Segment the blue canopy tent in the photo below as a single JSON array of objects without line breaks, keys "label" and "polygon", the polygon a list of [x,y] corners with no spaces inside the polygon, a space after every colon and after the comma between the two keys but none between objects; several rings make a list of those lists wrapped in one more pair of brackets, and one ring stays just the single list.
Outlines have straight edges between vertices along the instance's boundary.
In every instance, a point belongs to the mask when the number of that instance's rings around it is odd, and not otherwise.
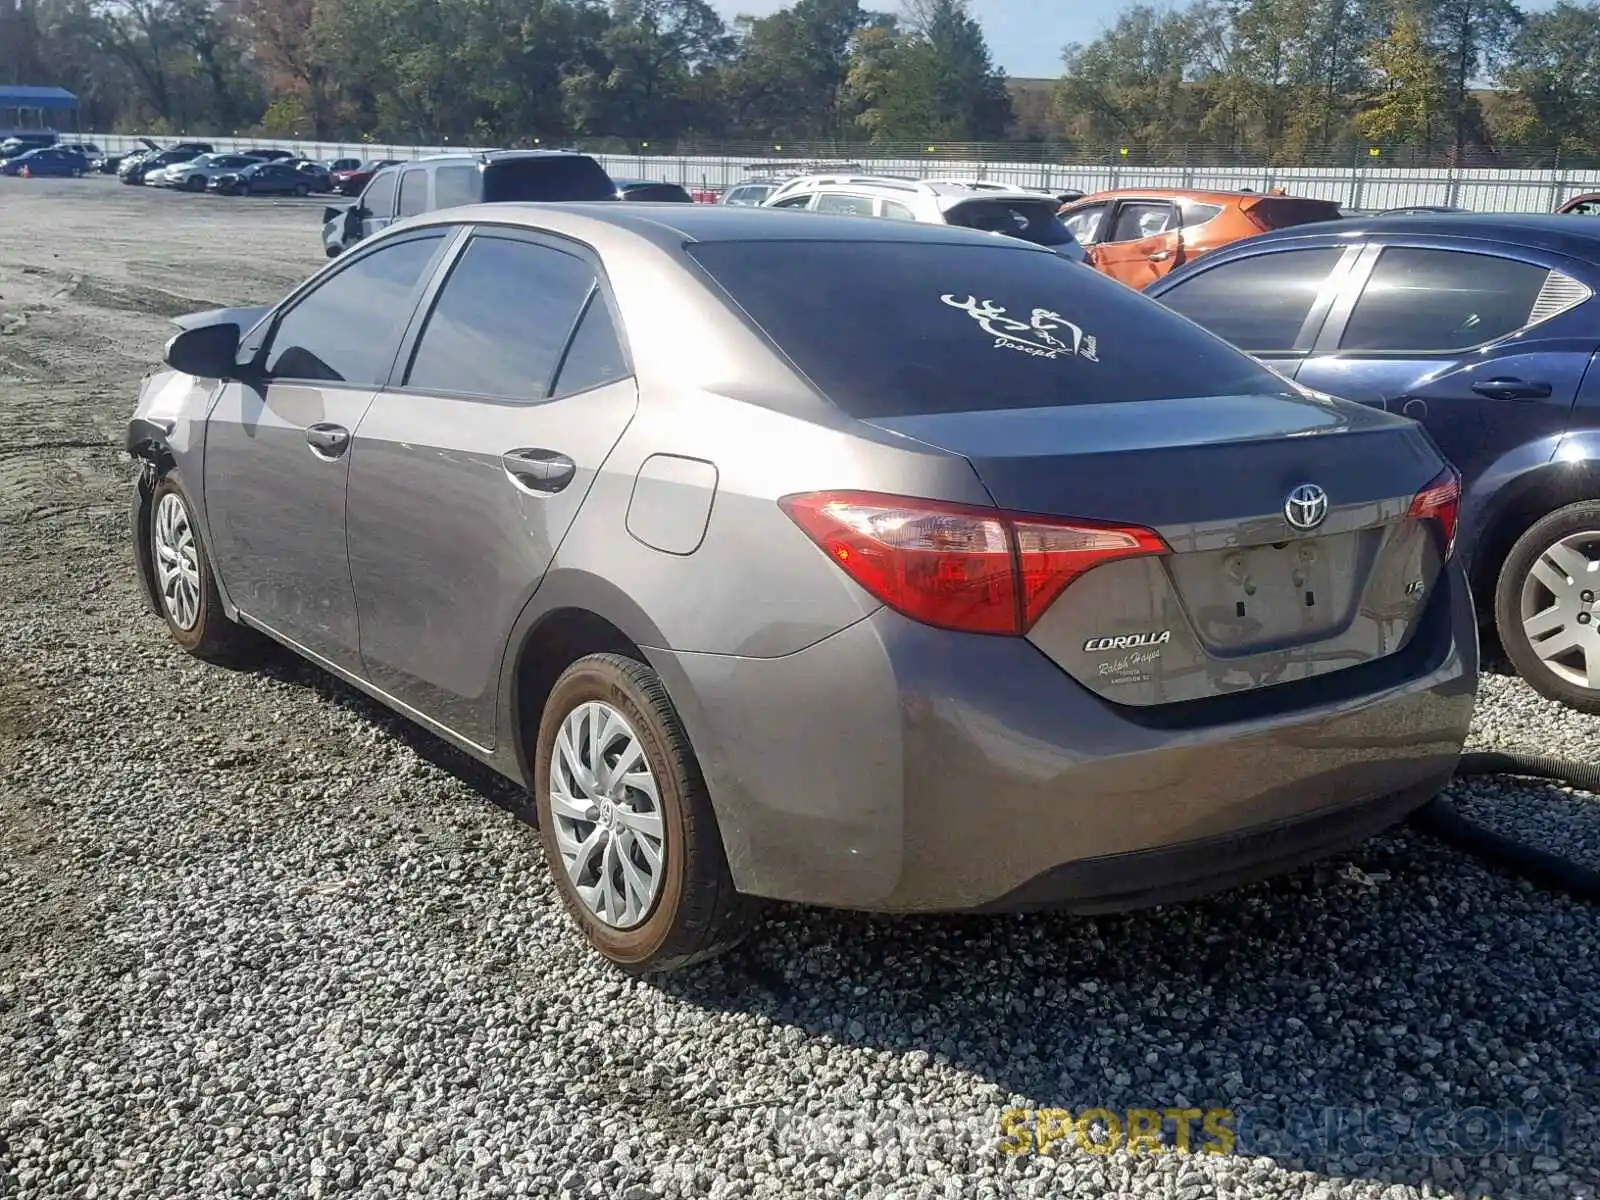
[{"label": "blue canopy tent", "polygon": [[13,85],[0,85],[0,138],[10,133],[59,130],[53,123],[47,124],[46,115],[70,110],[74,115],[72,124],[75,130],[77,123],[76,117],[79,101],[74,94],[61,87]]}]

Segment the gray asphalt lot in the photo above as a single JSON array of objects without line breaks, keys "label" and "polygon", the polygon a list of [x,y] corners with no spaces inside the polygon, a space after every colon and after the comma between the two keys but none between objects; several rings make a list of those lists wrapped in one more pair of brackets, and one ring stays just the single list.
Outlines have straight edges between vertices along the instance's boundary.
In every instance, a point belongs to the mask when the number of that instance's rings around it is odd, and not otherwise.
[{"label": "gray asphalt lot", "polygon": [[[783,908],[733,956],[664,983],[623,981],[586,954],[566,922],[514,790],[346,688],[284,655],[249,673],[204,667],[174,650],[135,594],[125,524],[131,465],[118,447],[141,375],[156,364],[173,315],[209,306],[271,301],[320,265],[319,202],[185,196],[93,179],[0,182],[0,832],[0,1194],[22,1197],[358,1196],[787,1197],[1582,1197],[1600,1182],[1600,915],[1500,874],[1404,828],[1318,867],[1197,903],[1124,916],[893,920]],[[1475,742],[1594,758],[1600,724],[1542,701],[1516,679],[1486,679]],[[1596,846],[1600,807],[1589,797],[1478,783],[1469,802],[1551,846]],[[1191,1152],[1125,1141],[1132,1110],[1194,1110]],[[1107,1154],[1096,1124],[1062,1120],[1109,1109],[1122,1140]]]}]

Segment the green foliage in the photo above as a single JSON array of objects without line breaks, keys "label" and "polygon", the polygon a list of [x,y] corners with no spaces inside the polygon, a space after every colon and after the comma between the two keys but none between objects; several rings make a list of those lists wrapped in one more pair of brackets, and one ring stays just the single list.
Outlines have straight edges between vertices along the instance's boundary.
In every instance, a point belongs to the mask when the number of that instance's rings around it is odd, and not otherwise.
[{"label": "green foliage", "polygon": [[1426,42],[1422,25],[1415,13],[1401,13],[1386,36],[1368,47],[1368,57],[1374,77],[1374,91],[1366,108],[1357,116],[1358,127],[1365,138],[1376,142],[1397,144],[1430,139],[1433,126],[1441,111],[1446,93],[1438,59]]},{"label": "green foliage", "polygon": [[1402,161],[1406,149],[1450,162],[1498,161],[1508,143],[1527,142],[1568,155],[1600,155],[1600,0],[1565,0],[1526,15],[1510,0],[1183,0],[1137,0],[1094,42],[1067,47],[1054,91],[1016,89],[996,67],[966,0],[897,0],[895,16],[873,10],[874,0],[795,0],[772,14],[725,24],[706,0],[33,0],[13,6],[0,0],[0,78],[59,83],[81,95],[86,128],[227,133],[254,129],[281,136],[530,146],[590,137],[643,152],[692,136],[781,144],[871,141],[903,151],[925,145],[1025,137],[1080,156],[1122,162],[1364,161],[1369,144],[1384,143],[1386,161]]},{"label": "green foliage", "polygon": [[1549,10],[1529,15],[1507,50],[1501,78],[1517,99],[1508,109],[1504,122],[1506,135],[1521,138],[1541,136],[1570,151],[1585,151],[1600,146],[1600,4],[1574,4],[1564,0]]}]

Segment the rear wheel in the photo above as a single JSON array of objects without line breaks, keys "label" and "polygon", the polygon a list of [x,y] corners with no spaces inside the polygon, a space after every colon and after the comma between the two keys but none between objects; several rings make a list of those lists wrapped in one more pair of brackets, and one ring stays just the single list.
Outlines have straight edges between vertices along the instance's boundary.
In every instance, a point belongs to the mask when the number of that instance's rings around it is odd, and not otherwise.
[{"label": "rear wheel", "polygon": [[1584,712],[1600,714],[1600,501],[1587,501],[1564,506],[1535,523],[1513,546],[1502,567],[1496,588],[1495,615],[1499,640],[1518,673],[1539,693]]},{"label": "rear wheel", "polygon": [[544,708],[534,752],[536,805],[546,857],[565,906],[594,950],[631,974],[676,969],[714,956],[736,945],[752,928],[759,904],[735,892],[705,782],[685,732],[658,676],[642,663],[618,654],[595,654],[574,662],[558,679]]},{"label": "rear wheel", "polygon": [[238,662],[257,642],[251,633],[228,618],[223,609],[209,558],[196,530],[187,500],[170,475],[159,481],[151,497],[149,530],[151,558],[161,610],[174,641],[187,652],[204,660],[221,663]]}]

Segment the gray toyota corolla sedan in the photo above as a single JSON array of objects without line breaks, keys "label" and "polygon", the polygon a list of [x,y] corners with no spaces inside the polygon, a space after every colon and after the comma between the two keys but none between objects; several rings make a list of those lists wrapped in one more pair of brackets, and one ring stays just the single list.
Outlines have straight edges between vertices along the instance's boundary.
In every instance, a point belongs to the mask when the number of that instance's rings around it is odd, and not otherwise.
[{"label": "gray toyota corolla sedan", "polygon": [[325,268],[274,306],[187,316],[139,398],[127,445],[143,462],[132,513],[141,579],[178,645],[207,660],[237,657],[267,635],[532,789],[551,872],[572,917],[599,952],[630,971],[684,965],[736,942],[764,897],[871,910],[1124,909],[1201,894],[1319,857],[1395,822],[1445,783],[1465,740],[1478,656],[1468,593],[1451,555],[1459,483],[1418,424],[1301,389],[1154,301],[1032,244],[939,225],[717,206],[502,204],[445,210],[396,225]]}]

